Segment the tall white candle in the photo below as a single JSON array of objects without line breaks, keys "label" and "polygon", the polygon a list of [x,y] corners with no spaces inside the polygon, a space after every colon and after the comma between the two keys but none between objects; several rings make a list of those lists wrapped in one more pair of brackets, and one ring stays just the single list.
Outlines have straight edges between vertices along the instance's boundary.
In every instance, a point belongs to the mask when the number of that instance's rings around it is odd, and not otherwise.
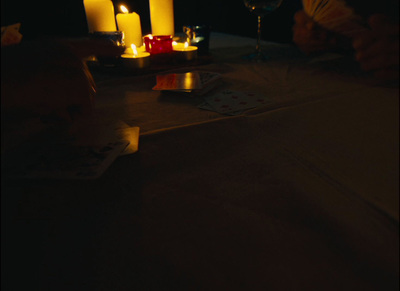
[{"label": "tall white candle", "polygon": [[134,12],[130,13],[125,6],[121,5],[120,8],[123,13],[118,13],[116,18],[119,30],[124,32],[124,40],[126,47],[131,47],[132,43],[137,47],[142,46],[142,32],[140,18],[138,14]]},{"label": "tall white candle", "polygon": [[173,0],[149,0],[150,12],[151,19],[152,35],[174,35],[174,19]]},{"label": "tall white candle", "polygon": [[84,0],[84,3],[89,32],[92,33],[96,31],[117,31],[116,27],[114,9],[113,3],[109,0]]}]

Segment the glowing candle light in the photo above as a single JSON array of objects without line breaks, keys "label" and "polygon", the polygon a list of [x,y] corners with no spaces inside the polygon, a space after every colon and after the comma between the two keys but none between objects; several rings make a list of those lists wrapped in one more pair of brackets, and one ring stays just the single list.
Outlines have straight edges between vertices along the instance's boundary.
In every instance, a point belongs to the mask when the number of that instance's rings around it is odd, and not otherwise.
[{"label": "glowing candle light", "polygon": [[118,26],[118,29],[124,33],[124,39],[125,45],[129,48],[133,43],[136,47],[140,47],[142,44],[142,32],[140,18],[138,14],[134,12],[130,13],[124,5],[120,5],[120,8],[123,13],[118,13],[116,17]]},{"label": "glowing candle light", "polygon": [[137,56],[138,54],[138,52],[136,47],[133,43],[131,46],[132,51],[134,56]]},{"label": "glowing candle light", "polygon": [[121,55],[121,56],[123,64],[128,68],[141,69],[148,67],[150,63],[150,53],[143,51],[138,51],[136,46],[133,44],[131,44],[131,47],[124,52],[126,53]]},{"label": "glowing candle light", "polygon": [[114,7],[112,2],[108,0],[84,0],[84,4],[87,21],[88,25],[89,33],[92,33],[96,31],[116,31],[116,25],[115,20]]},{"label": "glowing candle light", "polygon": [[188,61],[193,60],[197,58],[197,52],[198,48],[195,46],[189,46],[188,42],[182,43],[173,42],[173,51],[177,53],[179,58],[183,59]]},{"label": "glowing candle light", "polygon": [[150,12],[151,19],[152,35],[169,35],[174,36],[174,19],[173,0],[149,0]]}]

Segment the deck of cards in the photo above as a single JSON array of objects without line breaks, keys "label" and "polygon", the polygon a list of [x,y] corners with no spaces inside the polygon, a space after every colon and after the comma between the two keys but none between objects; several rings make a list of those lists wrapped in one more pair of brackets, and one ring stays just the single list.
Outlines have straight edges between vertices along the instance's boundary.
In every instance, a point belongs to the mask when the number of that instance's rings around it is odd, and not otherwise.
[{"label": "deck of cards", "polygon": [[343,35],[352,38],[358,34],[366,30],[366,28],[362,23],[362,18],[356,14],[352,8],[346,4],[345,0],[302,0],[305,13],[321,26],[329,30]]},{"label": "deck of cards", "polygon": [[191,71],[191,72],[157,75],[156,78],[157,83],[153,88],[153,90],[168,91],[180,92],[185,93],[193,93],[196,95],[203,95],[208,92],[215,87],[218,83],[217,81],[221,79],[221,75],[217,73],[202,71]]},{"label": "deck of cards", "polygon": [[158,75],[156,76],[157,82],[153,89],[154,90],[168,91],[188,93],[192,93],[198,96],[202,96],[204,101],[198,108],[216,112],[227,115],[237,115],[242,113],[246,110],[254,108],[270,103],[272,101],[260,93],[234,91],[230,90],[224,90],[213,93],[209,91],[215,88],[221,78],[221,74],[217,73],[202,71],[192,71],[192,72]]}]

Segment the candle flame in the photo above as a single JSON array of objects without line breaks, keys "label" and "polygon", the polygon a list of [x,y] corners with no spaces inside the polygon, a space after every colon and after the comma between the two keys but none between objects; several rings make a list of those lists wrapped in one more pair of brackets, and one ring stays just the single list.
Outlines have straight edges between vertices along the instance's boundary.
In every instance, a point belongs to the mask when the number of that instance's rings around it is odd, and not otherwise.
[{"label": "candle flame", "polygon": [[129,11],[124,5],[120,5],[120,10],[124,13],[129,13]]},{"label": "candle flame", "polygon": [[137,45],[131,44],[131,46],[134,56],[137,56],[138,54],[138,52],[136,46]]},{"label": "candle flame", "polygon": [[188,48],[189,44],[188,46],[188,42],[185,42],[184,47],[185,49]]}]

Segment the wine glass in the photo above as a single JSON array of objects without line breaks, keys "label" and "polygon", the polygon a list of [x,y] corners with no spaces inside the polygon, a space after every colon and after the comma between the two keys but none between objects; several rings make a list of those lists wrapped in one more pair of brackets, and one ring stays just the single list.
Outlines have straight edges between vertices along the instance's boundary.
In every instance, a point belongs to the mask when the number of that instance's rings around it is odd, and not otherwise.
[{"label": "wine glass", "polygon": [[261,48],[260,41],[261,43],[261,18],[266,15],[274,11],[279,8],[283,0],[243,0],[246,7],[253,13],[257,15],[258,19],[257,40],[256,49],[255,53],[249,55],[244,58],[256,61],[263,61],[269,58],[263,54]]}]

